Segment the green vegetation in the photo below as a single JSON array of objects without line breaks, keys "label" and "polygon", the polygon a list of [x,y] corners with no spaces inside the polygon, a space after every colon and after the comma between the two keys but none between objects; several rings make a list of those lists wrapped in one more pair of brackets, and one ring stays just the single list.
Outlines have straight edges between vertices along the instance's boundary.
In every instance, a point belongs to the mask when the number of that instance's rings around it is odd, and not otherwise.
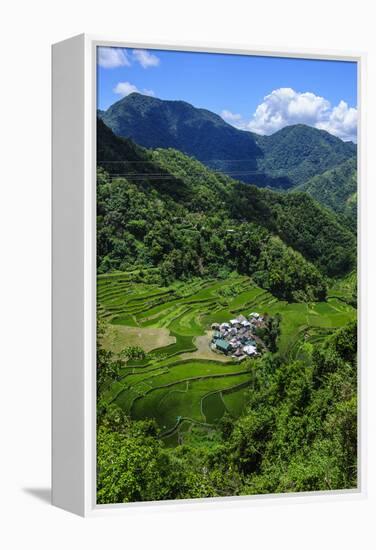
[{"label": "green vegetation", "polygon": [[[174,149],[147,150],[117,136],[98,121],[97,238],[97,300],[98,316],[97,387],[97,501],[103,503],[352,488],[357,484],[356,237],[344,211],[337,213],[323,206],[305,192],[279,193],[235,181]],[[258,311],[265,319],[254,334],[262,355],[241,361],[211,349],[212,325]],[[320,135],[320,148],[315,149],[314,133],[306,136],[313,160],[324,146],[330,162],[335,162],[333,152],[353,151],[328,140],[325,132]],[[285,148],[299,138],[294,130],[284,129]],[[222,123],[208,114],[204,120],[222,130]],[[288,171],[299,166],[297,151],[295,160],[285,161]],[[310,172],[312,165],[306,163],[294,174]],[[284,152],[273,141],[276,155]],[[278,170],[271,162],[268,171]],[[283,171],[273,176],[284,178]]]},{"label": "green vegetation", "polygon": [[355,308],[357,307],[357,274],[355,270],[345,277],[341,279],[335,281],[330,290],[329,297],[333,298],[337,298],[345,302]]},{"label": "green vegetation", "polygon": [[315,176],[294,190],[302,191],[307,193],[325,206],[331,209],[338,214],[342,215],[344,219],[352,229],[356,230],[357,220],[357,170],[356,159],[350,159],[334,168],[321,174]]},{"label": "green vegetation", "polygon": [[[284,128],[270,136],[264,136],[237,129],[226,123],[219,115],[204,109],[198,109],[183,101],[168,101],[133,93],[110,106],[107,111],[98,112],[98,116],[119,136],[131,139],[138,144],[151,149],[162,148],[173,148],[202,161],[211,169],[222,172],[247,183],[285,189],[301,184],[310,178],[334,167],[347,160],[356,156],[356,146],[351,142],[346,143],[326,132],[300,124]],[[99,159],[110,160],[109,156],[98,156]]]},{"label": "green vegetation", "polygon": [[277,219],[277,232],[284,242],[297,250],[307,259],[313,263],[323,272],[331,277],[341,276],[349,272],[356,264],[356,240],[354,234],[343,226],[340,219],[316,203],[305,193],[280,194],[277,199],[268,191],[270,199],[273,203],[273,210]]},{"label": "green vegetation", "polygon": [[[233,495],[340,489],[356,487],[357,470],[356,463],[357,430],[356,383],[356,323],[350,323],[314,349],[307,344],[304,359],[285,362],[278,356],[268,355],[249,366],[251,385],[244,400],[246,404],[238,420],[225,413],[214,431],[203,423],[187,430],[185,443],[174,447],[174,433],[165,444],[154,420],[131,420],[120,407],[113,404],[98,410],[98,440],[97,499],[99,503],[105,503]],[[202,407],[210,422],[217,422],[230,398],[228,393],[221,402],[218,393],[208,392]],[[192,399],[185,406],[196,415]],[[184,418],[178,416],[177,422],[184,426]],[[179,387],[175,392],[182,391],[183,397],[189,394]],[[171,394],[172,403],[179,403],[180,399],[174,400]]]},{"label": "green vegetation", "polygon": [[[243,312],[259,311],[268,315],[269,329],[262,329],[261,337],[271,352],[279,351],[282,356],[292,360],[302,356],[310,342],[319,343],[335,330],[355,318],[355,310],[342,298],[347,295],[345,289],[336,288],[327,302],[293,303],[278,300],[270,293],[255,285],[249,277],[233,274],[223,280],[192,279],[189,283],[178,281],[167,287],[132,281],[132,274],[124,273],[98,276],[98,313],[101,320],[101,327],[120,324],[122,328],[123,348],[114,361],[114,376],[108,378],[105,390],[101,393],[102,407],[115,403],[134,419],[155,419],[161,432],[170,435],[173,429],[182,440],[181,428],[187,429],[189,424],[201,423],[213,424],[212,419],[227,412],[232,416],[238,416],[233,412],[238,409],[232,402],[231,393],[236,393],[252,381],[248,362],[240,363],[230,359],[225,363],[219,361],[221,356],[209,350],[210,337],[207,339],[205,356],[197,349],[196,338],[204,336],[213,322],[223,322]],[[168,329],[177,342],[142,354],[138,348],[128,346],[133,337],[134,325],[140,333]],[[101,353],[107,354],[105,334],[106,330],[102,328],[99,337]],[[119,357],[128,361],[119,370]],[[179,416],[184,424],[176,421]],[[127,327],[130,317],[133,323]]]},{"label": "green vegetation", "polygon": [[99,168],[97,193],[98,213],[98,269],[100,273],[117,270],[157,268],[153,275],[155,281],[167,284],[176,279],[187,279],[196,274],[206,277],[224,276],[235,270],[239,273],[254,276],[258,284],[271,291],[278,297],[292,301],[307,300],[320,300],[326,297],[326,275],[342,275],[354,268],[356,241],[354,235],[342,226],[334,214],[322,208],[306,194],[283,195],[236,182],[224,176],[210,171],[197,161],[173,150],[158,150],[151,153],[115,136],[100,123],[98,127],[98,139],[113,151],[124,146],[124,157],[131,153],[133,158],[138,158],[137,174],[127,173],[127,178],[113,178]]},{"label": "green vegetation", "polygon": [[301,124],[285,127],[270,136],[257,136],[257,143],[263,151],[263,155],[259,162],[259,169],[274,177],[285,177],[295,186],[303,183],[312,177],[322,173],[340,164],[348,159],[356,157],[356,146],[351,142],[345,142],[325,131]]}]

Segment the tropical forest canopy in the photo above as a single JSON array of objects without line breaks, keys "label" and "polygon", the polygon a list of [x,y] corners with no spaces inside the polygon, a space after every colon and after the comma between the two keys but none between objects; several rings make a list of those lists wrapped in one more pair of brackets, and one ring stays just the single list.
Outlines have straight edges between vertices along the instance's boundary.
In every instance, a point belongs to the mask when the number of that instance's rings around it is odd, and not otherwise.
[{"label": "tropical forest canopy", "polygon": [[[306,491],[331,490],[356,487],[357,469],[356,463],[357,429],[356,324],[352,323],[337,332],[322,345],[315,349],[308,344],[301,359],[284,364],[279,356],[268,356],[253,363],[250,375],[252,382],[249,388],[247,409],[236,421],[229,415],[223,416],[216,432],[205,445],[197,434],[195,444],[185,444],[172,449],[166,448],[158,436],[160,432],[155,420],[131,420],[116,403],[98,410],[98,502],[105,503],[168,499]],[[111,355],[99,352],[98,370],[106,369],[108,376],[117,377],[120,366]]]},{"label": "tropical forest canopy", "polygon": [[[99,119],[98,124],[98,161],[99,167],[97,192],[98,216],[98,268],[100,273],[137,267],[157,267],[162,281],[169,282],[177,278],[188,278],[193,275],[214,276],[234,271],[253,276],[256,282],[276,295],[292,301],[325,299],[326,294],[326,277],[343,275],[354,269],[356,254],[356,239],[352,231],[342,225],[334,213],[322,207],[305,193],[283,194],[238,182],[208,169],[198,161],[172,149],[148,151],[137,146],[128,140],[117,137]],[[113,177],[120,171],[125,175],[119,178]]]},{"label": "tropical forest canopy", "polygon": [[[287,127],[271,136],[260,136],[231,127],[215,114],[180,101],[164,101],[132,93],[97,116],[97,250],[98,348],[97,359],[98,421],[97,444],[97,500],[102,503],[354,488],[357,482],[356,183],[356,147],[325,132],[302,125]],[[209,346],[209,328],[251,311],[260,312],[266,321],[258,334],[265,343],[265,352],[240,364],[229,357],[213,356]]]},{"label": "tropical forest canopy", "polygon": [[357,163],[355,158],[351,158],[346,161],[320,175],[315,176],[298,187],[297,190],[307,193],[322,204],[340,215],[346,225],[355,230],[357,223]]}]

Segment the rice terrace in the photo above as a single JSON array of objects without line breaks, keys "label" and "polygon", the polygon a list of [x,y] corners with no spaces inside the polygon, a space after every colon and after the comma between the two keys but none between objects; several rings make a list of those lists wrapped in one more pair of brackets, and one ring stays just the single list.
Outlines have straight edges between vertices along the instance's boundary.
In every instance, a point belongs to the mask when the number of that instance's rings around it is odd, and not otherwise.
[{"label": "rice terrace", "polygon": [[[326,61],[156,50],[152,52],[104,47],[98,49],[97,92],[96,266],[97,270],[97,503],[108,503],[184,499],[356,488],[357,482],[357,155],[355,119],[356,109],[343,101],[330,112],[326,94],[287,87],[309,75],[322,88],[331,73],[323,68],[334,67],[331,91],[346,80],[349,89],[356,89],[356,65]],[[314,106],[324,102],[328,120],[314,123],[297,115],[312,102]],[[346,107],[347,128],[338,136],[329,126]],[[286,88],[269,89],[264,77],[283,73]],[[253,90],[259,99],[252,107],[248,90]]]},{"label": "rice terrace", "polygon": [[[248,277],[235,275],[224,280],[192,280],[189,284],[178,282],[166,287],[138,282],[138,272],[120,272],[98,276],[98,317],[105,320],[108,327],[102,338],[103,347],[116,353],[136,343],[146,351],[145,358],[128,360],[122,369],[120,378],[107,386],[102,397],[107,403],[115,403],[134,419],[154,418],[158,423],[165,445],[172,446],[181,443],[195,425],[210,431],[226,412],[235,418],[241,415],[249,386],[253,383],[248,361],[244,364],[233,358],[216,353],[210,349],[212,323],[221,323],[237,315],[256,311],[273,316],[277,313],[281,315],[280,335],[278,341],[278,351],[292,358],[298,358],[308,344],[315,345],[335,329],[356,318],[356,310],[343,299],[343,284],[330,292],[326,302],[290,303],[279,300],[253,283]],[[254,362],[257,369],[257,358],[247,360]]]}]

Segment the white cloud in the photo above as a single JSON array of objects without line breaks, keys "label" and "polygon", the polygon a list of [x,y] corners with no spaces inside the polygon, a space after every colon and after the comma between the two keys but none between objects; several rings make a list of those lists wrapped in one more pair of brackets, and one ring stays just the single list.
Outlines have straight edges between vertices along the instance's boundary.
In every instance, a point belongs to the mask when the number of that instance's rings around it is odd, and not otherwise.
[{"label": "white cloud", "polygon": [[160,59],[155,55],[146,50],[136,49],[134,50],[133,51],[133,55],[143,68],[147,68],[153,66],[158,66],[160,62]]},{"label": "white cloud", "polygon": [[119,82],[114,89],[113,88],[114,93],[122,95],[123,97],[128,95],[134,92],[139,92],[138,87],[128,82]]},{"label": "white cloud", "polygon": [[301,123],[325,130],[346,141],[356,141],[357,135],[357,109],[348,106],[347,102],[341,101],[338,105],[333,107],[327,99],[310,92],[297,92],[291,88],[279,88],[264,97],[263,102],[259,104],[251,120],[247,121],[240,116],[226,111],[222,111],[222,118],[234,126],[261,134],[269,135],[286,126]]},{"label": "white cloud", "polygon": [[339,137],[345,141],[356,141],[357,137],[357,109],[348,106],[348,105],[345,101],[341,101],[338,105],[332,109],[329,118],[329,120],[318,123],[317,127],[325,130]]},{"label": "white cloud", "polygon": [[243,118],[241,114],[232,113],[231,111],[225,109],[221,111],[220,115],[225,121],[234,126],[239,128],[243,127],[244,123]]},{"label": "white cloud", "polygon": [[155,96],[155,92],[153,90],[149,89],[145,89],[147,88],[143,89],[141,93],[145,95],[151,96]]},{"label": "white cloud", "polygon": [[146,68],[159,65],[160,59],[154,54],[146,50],[138,49],[134,49],[131,53],[124,49],[116,47],[117,48],[109,47],[98,47],[98,63],[101,67],[108,68],[114,68],[124,66],[131,66],[131,62],[134,61],[138,62],[143,68]]},{"label": "white cloud", "polygon": [[299,93],[291,88],[281,88],[273,91],[268,95],[264,97],[264,101],[258,106],[251,120],[248,124],[249,129],[262,134],[270,134],[285,126],[293,124],[302,123],[308,124],[314,126],[316,122],[321,121],[328,116],[330,108],[330,103],[325,99],[310,92]]},{"label": "white cloud", "polygon": [[144,95],[153,96],[155,95],[154,91],[149,89],[145,89],[139,90],[136,85],[132,84],[129,82],[120,82],[114,87],[113,92],[122,96],[123,97],[127,96],[130,94],[135,92],[140,93]]},{"label": "white cloud", "polygon": [[114,68],[124,66],[130,66],[130,62],[126,51],[120,48],[102,47],[98,47],[98,63],[101,67],[108,68]]}]

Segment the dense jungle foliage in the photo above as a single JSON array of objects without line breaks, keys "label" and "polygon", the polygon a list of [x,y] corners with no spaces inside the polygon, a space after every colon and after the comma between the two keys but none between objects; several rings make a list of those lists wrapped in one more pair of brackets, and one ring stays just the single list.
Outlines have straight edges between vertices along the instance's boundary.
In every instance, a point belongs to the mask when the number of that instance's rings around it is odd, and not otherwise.
[{"label": "dense jungle foliage", "polygon": [[[341,489],[355,487],[357,482],[356,454],[357,444],[357,415],[356,324],[352,323],[335,333],[323,344],[314,348],[311,343],[306,345],[304,357],[288,363],[276,354],[268,354],[251,364],[253,379],[249,390],[247,411],[236,421],[226,415],[210,439],[197,429],[192,432],[192,444],[187,443],[174,448],[166,448],[158,436],[158,428],[153,420],[135,421],[125,416],[121,409],[114,405],[103,408],[98,404],[98,503],[105,503],[234,495]],[[99,368],[104,368],[109,376],[117,376],[120,361],[103,352],[99,358]],[[199,444],[202,436],[204,444]]]},{"label": "dense jungle foliage", "polygon": [[297,190],[307,193],[325,206],[331,209],[338,214],[346,225],[355,230],[357,223],[357,163],[355,158],[351,158],[338,166],[320,175],[317,175],[307,181],[296,189]]},{"label": "dense jungle foliage", "polygon": [[[199,162],[173,149],[148,151],[138,147],[131,142],[117,137],[99,120],[98,131],[98,163],[104,157],[111,160],[98,169],[97,202],[98,206],[97,233],[99,274],[116,269],[158,267],[161,281],[167,283],[177,278],[188,278],[193,275],[208,276],[224,276],[232,270],[252,276],[258,284],[277,296],[292,301],[324,299],[326,294],[326,276],[338,276],[349,272],[355,265],[356,240],[353,233],[341,225],[335,214],[325,209],[304,193],[282,194],[237,182],[223,175],[210,171]],[[115,159],[128,158],[126,162]]]},{"label": "dense jungle foliage", "polygon": [[[218,116],[180,102],[171,102],[163,125],[156,132],[156,107],[154,99],[132,94],[97,119],[97,253],[99,310],[106,329],[99,325],[98,343],[107,329],[107,339],[135,337],[118,353],[97,345],[97,503],[106,503],[353,488],[357,483],[357,348],[356,313],[356,206],[355,147],[321,131],[301,126],[286,128],[269,137],[241,137],[243,146],[255,152],[257,180],[244,183],[219,172],[224,166],[205,164],[176,149],[169,141],[171,125],[184,126],[178,136],[180,140],[216,129],[206,143],[193,142],[192,147],[212,150],[215,143],[224,156],[225,144],[237,137]],[[186,393],[193,368],[204,378],[212,362],[220,372],[240,368],[241,383],[246,376],[245,409],[231,416],[228,411],[215,422],[194,422],[177,444],[168,443],[159,423],[145,415],[136,416],[131,406],[121,408],[120,393],[133,404],[151,390],[158,375],[167,383],[169,369],[184,369],[183,384],[176,392]],[[205,338],[214,320],[220,322],[250,311],[260,311],[270,323],[262,337],[266,347],[261,356],[238,363],[221,363],[211,357],[202,367],[197,357],[187,364],[189,354],[198,353],[195,337]],[[129,139],[116,136],[102,121],[111,114],[124,131],[142,118],[141,134],[153,148],[164,135],[163,148],[144,149]],[[144,350],[135,335],[139,330],[141,339],[149,331],[164,331],[176,339]],[[183,119],[187,110],[192,114],[192,127],[185,128]],[[259,187],[272,184],[292,191],[279,192]],[[172,416],[177,425],[185,414],[178,411]],[[145,128],[155,128],[149,136]],[[146,366],[150,377],[146,384]],[[184,149],[180,142],[175,147]]]}]

